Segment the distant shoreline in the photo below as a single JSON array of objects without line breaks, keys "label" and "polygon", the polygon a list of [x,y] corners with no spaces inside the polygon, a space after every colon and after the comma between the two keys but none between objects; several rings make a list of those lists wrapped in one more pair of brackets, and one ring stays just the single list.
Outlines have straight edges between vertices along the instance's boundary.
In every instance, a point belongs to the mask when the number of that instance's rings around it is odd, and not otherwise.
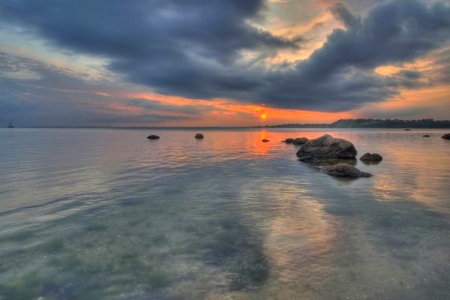
[{"label": "distant shoreline", "polygon": [[147,130],[151,129],[156,130],[166,129],[171,130],[218,130],[241,129],[262,129],[266,128],[295,129],[446,129],[450,128],[450,120],[435,120],[431,119],[413,120],[385,119],[386,120],[376,119],[342,119],[329,124],[325,123],[313,124],[302,124],[298,123],[271,125],[259,126],[247,126],[229,127],[223,126],[201,127],[177,127],[161,126],[141,127],[101,126],[31,126],[17,127],[15,128],[42,129],[109,129],[140,130]]},{"label": "distant shoreline", "polygon": [[331,129],[335,128],[339,129],[352,129],[350,128],[359,129],[406,129],[443,129],[450,128],[450,120],[437,120],[431,119],[411,120],[389,119],[382,120],[380,119],[342,119],[330,124],[288,124],[265,126],[263,128],[324,128]]}]

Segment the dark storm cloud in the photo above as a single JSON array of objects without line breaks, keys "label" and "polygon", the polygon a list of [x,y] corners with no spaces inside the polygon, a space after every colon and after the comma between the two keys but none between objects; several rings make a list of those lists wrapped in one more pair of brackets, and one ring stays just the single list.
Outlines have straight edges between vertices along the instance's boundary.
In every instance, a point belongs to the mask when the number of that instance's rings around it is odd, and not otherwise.
[{"label": "dark storm cloud", "polygon": [[329,36],[323,47],[315,51],[308,59],[294,63],[275,66],[269,71],[256,64],[246,64],[242,60],[244,51],[254,51],[262,58],[274,54],[281,49],[296,49],[301,39],[289,40],[278,37],[249,25],[249,21],[259,17],[264,8],[264,0],[197,0],[193,1],[171,0],[138,0],[128,3],[118,0],[103,1],[37,0],[9,0],[0,4],[3,24],[15,24],[66,49],[110,59],[109,68],[130,81],[148,86],[160,93],[195,98],[210,99],[220,97],[229,98],[276,107],[331,111],[341,111],[358,107],[366,103],[383,101],[399,93],[399,87],[413,88],[423,85],[420,74],[396,74],[392,76],[382,76],[373,71],[380,66],[410,62],[448,44],[450,37],[450,5],[447,1],[391,0],[374,7],[365,18],[353,15],[348,8],[338,3],[330,9],[335,17],[344,24],[345,29],[335,29]]},{"label": "dark storm cloud", "polygon": [[136,0],[129,4],[119,0],[101,0],[97,1],[83,0],[76,1],[64,0],[50,0],[43,2],[39,0],[8,1],[1,5],[4,17],[10,20],[25,23],[29,29],[39,33],[60,45],[87,52],[127,59],[133,56],[139,59],[156,61],[161,58],[187,59],[185,49],[191,53],[207,57],[212,56],[225,60],[231,59],[241,49],[249,49],[263,47],[296,47],[293,43],[247,25],[246,22],[249,18],[256,17],[258,12],[262,7],[262,1],[258,0],[238,1],[220,0],[216,1],[204,0],[187,1],[175,0]]},{"label": "dark storm cloud", "polygon": [[334,7],[334,15],[340,15],[339,19],[346,23],[347,30],[335,29],[329,36],[323,47],[317,50],[306,60],[296,63],[293,71],[269,73],[270,83],[258,94],[267,104],[282,107],[316,109],[331,111],[347,110],[357,107],[364,103],[381,101],[398,94],[398,87],[416,87],[411,77],[406,81],[399,80],[398,76],[381,76],[373,71],[380,66],[393,64],[400,65],[425,55],[430,51],[446,45],[450,40],[450,3],[442,1],[436,1],[432,4],[411,0],[399,0],[386,3],[373,8],[361,23],[345,9],[340,5]]},{"label": "dark storm cloud", "polygon": [[242,50],[272,53],[276,49],[297,48],[296,42],[274,36],[267,32],[248,25],[248,21],[257,17],[263,6],[263,0],[213,0],[182,1],[178,0],[137,0],[127,4],[121,0],[99,1],[81,0],[76,2],[69,0],[50,0],[43,2],[39,0],[18,0],[6,2],[0,5],[5,20],[23,26],[33,33],[44,37],[55,44],[72,50],[106,57],[111,59],[110,69],[122,74],[130,81],[151,86],[161,93],[182,95],[188,97],[213,98],[230,92],[237,95],[256,87],[262,83],[250,78],[248,73],[236,66],[236,59],[240,58]]}]

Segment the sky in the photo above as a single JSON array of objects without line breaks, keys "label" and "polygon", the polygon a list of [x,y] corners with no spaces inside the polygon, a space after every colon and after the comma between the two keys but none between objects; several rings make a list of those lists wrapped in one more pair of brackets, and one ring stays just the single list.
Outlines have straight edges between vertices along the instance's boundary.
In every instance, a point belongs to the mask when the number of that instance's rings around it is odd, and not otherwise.
[{"label": "sky", "polygon": [[184,0],[45,0],[0,0],[0,125],[12,119],[16,126],[253,126],[292,123],[328,123],[344,118],[450,119],[450,0]]}]

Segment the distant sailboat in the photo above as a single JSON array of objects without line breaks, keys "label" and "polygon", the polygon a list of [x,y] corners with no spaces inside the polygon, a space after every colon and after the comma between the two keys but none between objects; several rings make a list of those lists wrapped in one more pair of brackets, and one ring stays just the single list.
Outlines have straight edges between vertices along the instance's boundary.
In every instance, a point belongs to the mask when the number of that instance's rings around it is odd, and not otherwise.
[{"label": "distant sailboat", "polygon": [[11,120],[10,120],[8,125],[7,128],[14,128],[14,127]]}]

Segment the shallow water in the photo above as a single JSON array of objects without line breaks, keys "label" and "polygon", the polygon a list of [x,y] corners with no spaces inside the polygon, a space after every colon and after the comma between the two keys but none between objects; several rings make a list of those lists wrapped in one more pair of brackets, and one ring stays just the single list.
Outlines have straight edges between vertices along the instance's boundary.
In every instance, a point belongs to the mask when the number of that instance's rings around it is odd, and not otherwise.
[{"label": "shallow water", "polygon": [[[441,140],[442,130],[332,130],[325,132],[353,141],[360,156],[366,152],[379,152],[385,159],[378,165],[366,165],[358,161],[356,167],[376,176],[351,181],[334,179],[296,160],[296,146],[280,143],[287,137],[319,137],[325,131],[308,129],[203,130],[206,139],[198,141],[193,138],[195,131],[183,130],[41,129],[0,129],[0,299],[153,299],[450,299],[450,287],[450,141]],[[149,141],[145,137],[152,133],[160,135],[161,140]],[[270,139],[270,143],[261,143],[262,138]]]}]

